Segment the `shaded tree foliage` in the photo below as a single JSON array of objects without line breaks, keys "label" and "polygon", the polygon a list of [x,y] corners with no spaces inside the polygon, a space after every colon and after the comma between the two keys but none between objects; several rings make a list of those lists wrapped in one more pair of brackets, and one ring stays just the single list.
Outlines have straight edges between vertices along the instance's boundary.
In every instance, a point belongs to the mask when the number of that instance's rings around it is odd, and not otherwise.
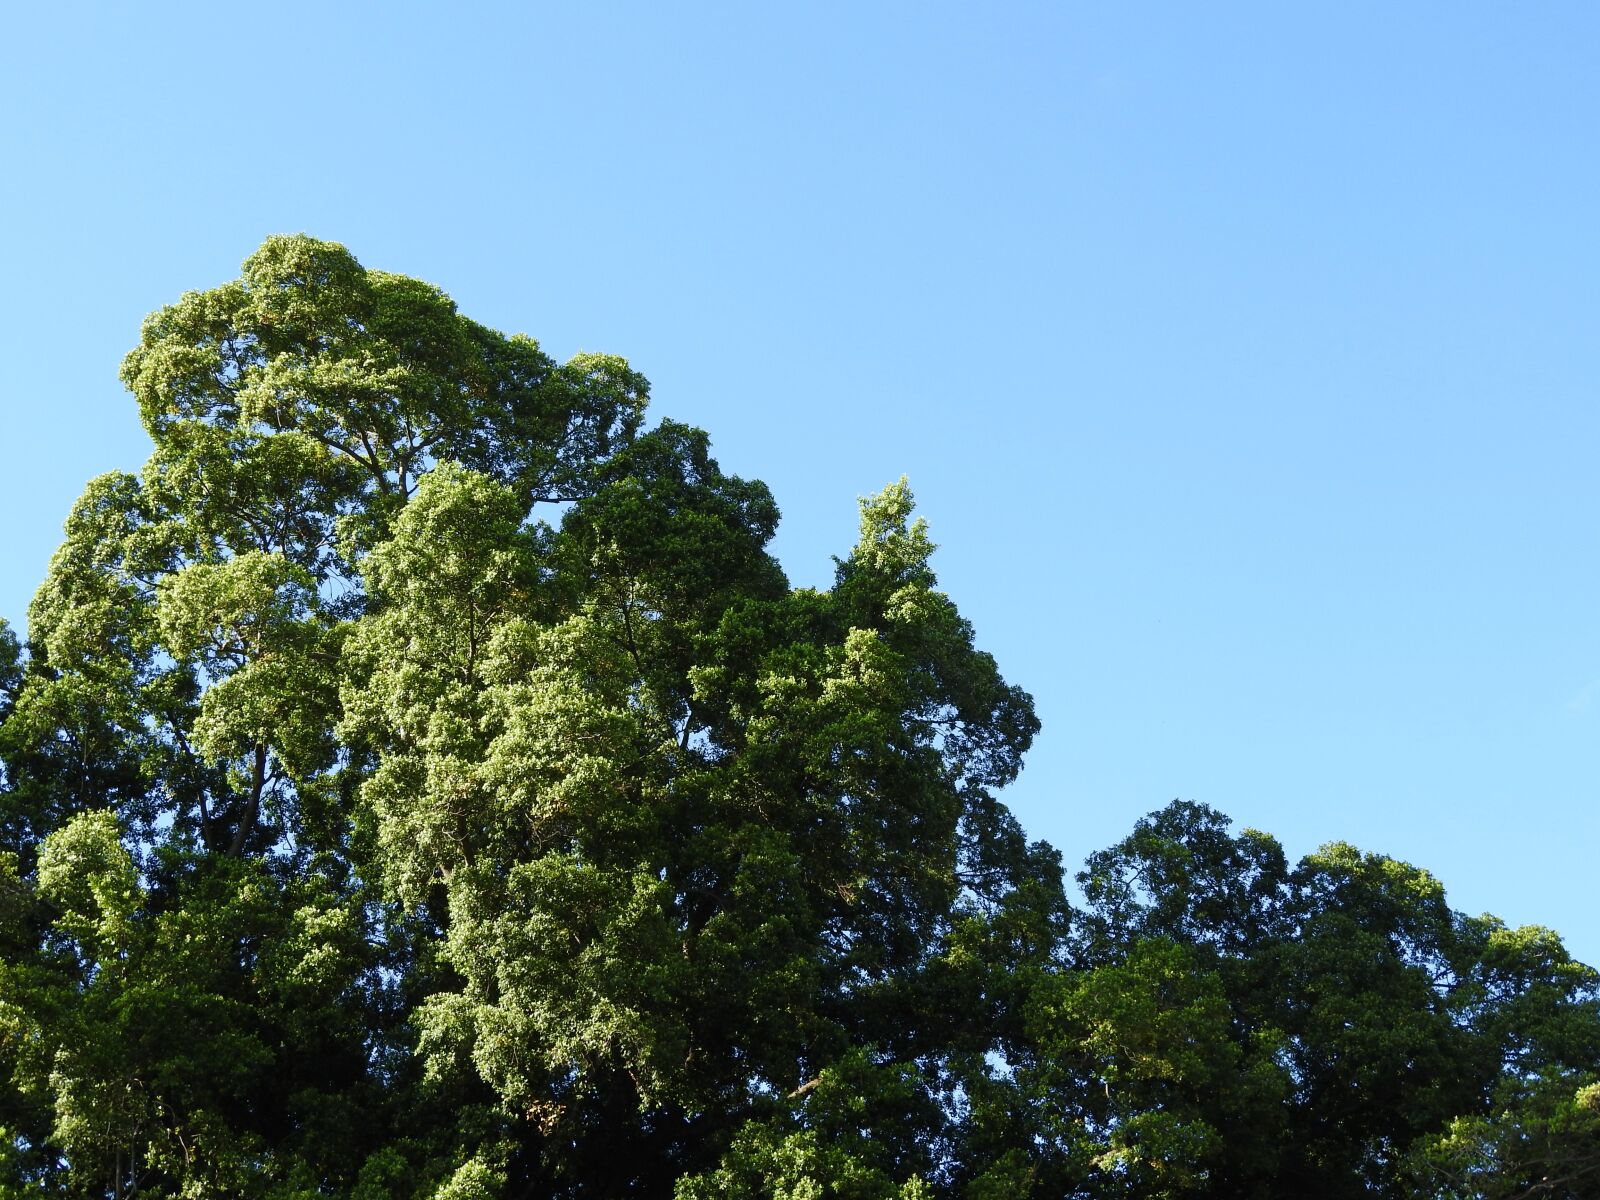
[{"label": "shaded tree foliage", "polygon": [[1028,840],[1000,801],[1038,727],[1029,697],[1003,679],[931,571],[933,547],[904,481],[861,503],[859,536],[826,590],[792,589],[768,548],[779,513],[765,486],[723,473],[699,429],[643,421],[648,384],[620,358],[584,354],[564,363],[465,318],[430,284],[363,268],[342,246],[289,236],[269,239],[236,280],[152,315],[122,371],[154,446],[144,470],[91,480],[28,615],[27,647],[0,625],[0,1192],[25,1197],[635,1197],[1590,1196],[1599,1170],[1597,979],[1549,933],[1456,914],[1425,871],[1336,844],[1291,867],[1277,843],[1198,805],[1176,803],[1088,862],[1073,912],[1054,850]]}]

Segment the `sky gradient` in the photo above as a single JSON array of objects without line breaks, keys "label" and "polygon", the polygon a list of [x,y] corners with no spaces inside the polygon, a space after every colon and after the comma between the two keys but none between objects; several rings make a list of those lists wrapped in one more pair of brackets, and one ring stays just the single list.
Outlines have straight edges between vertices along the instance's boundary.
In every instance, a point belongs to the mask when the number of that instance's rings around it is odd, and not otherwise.
[{"label": "sky gradient", "polygon": [[724,468],[768,481],[786,517],[775,547],[795,584],[825,584],[855,537],[855,498],[906,474],[932,527],[941,579],[1008,676],[1034,693],[1045,729],[1008,799],[1030,833],[1055,843],[1071,868],[1173,798],[1196,799],[1279,836],[1293,856],[1338,838],[1428,867],[1460,908],[1558,928],[1579,958],[1600,963],[1594,865],[1600,834],[1600,273],[1599,8],[1581,4],[725,5],[315,6],[285,2],[246,15],[204,6],[29,5],[12,11],[0,57],[0,446],[0,614],[20,625],[73,499],[96,472],[138,469],[149,447],[115,374],[146,313],[190,290],[225,282],[268,233],[301,231],[345,243],[364,263],[436,282],[475,320],[534,335],[557,357],[594,349],[621,353],[654,382],[653,413],[705,426]]}]

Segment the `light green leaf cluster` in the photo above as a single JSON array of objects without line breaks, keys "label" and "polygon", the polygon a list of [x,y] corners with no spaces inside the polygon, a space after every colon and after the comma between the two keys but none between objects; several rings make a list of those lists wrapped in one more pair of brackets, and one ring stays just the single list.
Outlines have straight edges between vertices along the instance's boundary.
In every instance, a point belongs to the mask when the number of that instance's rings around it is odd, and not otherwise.
[{"label": "light green leaf cluster", "polygon": [[125,954],[133,933],[133,915],[144,897],[134,864],[122,843],[114,814],[104,811],[79,814],[44,840],[40,848],[37,869],[38,895],[58,907],[55,925],[81,942],[86,952],[104,963]]}]

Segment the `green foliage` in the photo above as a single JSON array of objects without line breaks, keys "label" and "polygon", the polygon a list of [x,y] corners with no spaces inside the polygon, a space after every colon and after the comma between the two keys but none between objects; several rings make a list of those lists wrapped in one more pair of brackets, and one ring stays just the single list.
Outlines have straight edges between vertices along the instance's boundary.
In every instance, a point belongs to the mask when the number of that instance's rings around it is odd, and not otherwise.
[{"label": "green foliage", "polygon": [[143,471],[91,480],[30,610],[28,646],[0,627],[0,1194],[35,1197],[744,1198],[1447,1196],[1588,1195],[1596,1168],[1597,979],[1548,932],[1459,915],[1425,871],[1336,844],[1291,867],[1276,842],[1196,804],[1173,804],[1086,865],[1083,912],[1068,908],[1056,851],[1028,840],[995,794],[1015,778],[1039,723],[936,582],[931,541],[904,480],[861,502],[859,536],[826,590],[792,589],[768,549],[779,515],[766,486],[723,473],[703,432],[668,421],[643,429],[646,381],[618,358],[587,354],[557,365],[531,339],[485,330],[430,284],[363,268],[342,246],[290,236],[269,239],[236,280],[152,315],[122,371],[155,446]]},{"label": "green foliage", "polygon": [[122,844],[114,816],[108,812],[81,813],[46,838],[41,847],[37,864],[38,897],[56,906],[55,926],[79,942],[85,953],[102,962],[125,955],[132,932],[132,917],[143,898],[133,860]]},{"label": "green foliage", "polygon": [[1442,1133],[1423,1138],[1412,1150],[1408,1164],[1417,1194],[1447,1200],[1509,1200],[1514,1197],[1546,1196],[1567,1200],[1584,1200],[1600,1195],[1600,1086],[1592,1071],[1582,1075],[1552,1073],[1521,1080],[1507,1080],[1497,1090],[1493,1111],[1452,1119]]},{"label": "green foliage", "polygon": [[887,1070],[875,1070],[858,1061],[824,1073],[807,1103],[803,1121],[796,1116],[743,1126],[715,1171],[680,1179],[674,1193],[675,1200],[733,1200],[754,1195],[777,1200],[922,1200],[935,1194],[922,1176],[906,1174],[915,1164],[904,1163],[905,1147],[917,1145],[914,1136],[886,1137],[903,1119],[902,1107],[925,1103],[914,1083]]}]

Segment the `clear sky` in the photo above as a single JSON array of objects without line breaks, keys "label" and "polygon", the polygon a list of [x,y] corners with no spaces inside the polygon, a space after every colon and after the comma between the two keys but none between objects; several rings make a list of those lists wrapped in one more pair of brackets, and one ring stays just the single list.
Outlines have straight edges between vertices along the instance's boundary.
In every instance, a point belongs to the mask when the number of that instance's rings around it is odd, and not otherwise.
[{"label": "clear sky", "polygon": [[854,537],[855,497],[906,473],[931,524],[941,578],[1009,677],[1034,692],[1045,730],[1009,799],[1026,826],[1077,862],[1174,797],[1199,800],[1279,836],[1295,856],[1337,838],[1428,866],[1462,909],[1557,927],[1580,958],[1599,963],[1600,723],[1600,8],[1588,3],[1341,3],[533,5],[13,5],[0,44],[0,614],[19,624],[74,496],[95,472],[137,468],[149,449],[115,373],[146,311],[229,278],[267,233],[301,231],[346,243],[365,263],[441,284],[474,319],[535,335],[558,357],[583,349],[622,353],[654,381],[654,411],[705,426],[725,467],[769,482],[786,516],[776,548],[795,583],[822,584]]}]

